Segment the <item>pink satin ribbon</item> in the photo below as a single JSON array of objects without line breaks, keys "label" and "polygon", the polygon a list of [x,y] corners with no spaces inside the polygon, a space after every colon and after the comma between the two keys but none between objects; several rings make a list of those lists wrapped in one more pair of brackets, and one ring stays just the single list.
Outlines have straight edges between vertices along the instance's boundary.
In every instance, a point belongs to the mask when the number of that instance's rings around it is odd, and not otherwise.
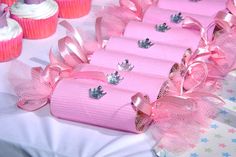
[{"label": "pink satin ribbon", "polygon": [[234,0],[228,0],[226,3],[227,10],[223,11],[219,11],[215,17],[215,20],[220,21],[223,23],[226,23],[223,25],[223,29],[225,25],[227,25],[231,27],[235,26],[236,24],[236,7],[234,3]]},{"label": "pink satin ribbon", "polygon": [[142,8],[139,3],[138,0],[119,0],[120,6],[129,10],[133,12],[134,12],[137,17],[137,19],[141,20],[143,15],[143,11]]}]

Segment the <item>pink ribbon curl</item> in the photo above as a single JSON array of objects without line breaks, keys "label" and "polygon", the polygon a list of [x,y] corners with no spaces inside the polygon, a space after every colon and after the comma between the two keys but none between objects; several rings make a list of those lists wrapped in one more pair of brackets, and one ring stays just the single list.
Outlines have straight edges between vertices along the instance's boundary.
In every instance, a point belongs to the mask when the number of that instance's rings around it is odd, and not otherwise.
[{"label": "pink ribbon curl", "polygon": [[157,4],[158,0],[141,0],[143,1],[137,0],[119,0],[120,6],[123,8],[125,8],[131,11],[136,15],[137,19],[142,20],[143,16],[143,15],[146,10],[150,5],[154,5]]}]

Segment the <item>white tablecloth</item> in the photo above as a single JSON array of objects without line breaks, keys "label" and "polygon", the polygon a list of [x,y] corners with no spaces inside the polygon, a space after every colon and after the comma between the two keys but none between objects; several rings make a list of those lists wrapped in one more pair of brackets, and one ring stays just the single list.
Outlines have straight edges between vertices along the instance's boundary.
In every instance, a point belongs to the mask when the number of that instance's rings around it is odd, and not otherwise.
[{"label": "white tablecloth", "polygon": [[[83,124],[66,121],[54,118],[50,114],[48,106],[35,112],[26,112],[17,108],[15,104],[17,99],[7,79],[8,72],[11,62],[6,63],[0,63],[0,157],[123,157],[127,156],[132,157],[153,157],[151,150],[154,142],[148,134],[138,134],[140,135],[126,133]],[[210,128],[208,133],[202,135],[199,146],[180,156],[183,157],[228,157],[224,153],[228,153],[231,157],[236,156],[236,145],[233,140],[236,140],[236,135],[232,133],[231,135],[226,134],[224,129],[234,129],[235,125],[227,123],[224,121],[213,121],[212,128]],[[37,59],[44,61],[48,61],[48,52],[50,48],[57,49],[57,40],[65,35],[65,29],[58,25],[57,33],[49,38],[41,40],[24,40],[22,54],[18,59],[31,66],[41,66],[43,63]],[[104,5],[111,3],[117,3],[117,1],[111,0],[94,0],[91,13],[87,16],[79,19],[69,20],[74,26],[77,26],[90,34],[90,36],[94,34],[94,23],[95,17],[94,13]],[[227,145],[227,150],[222,150],[218,149],[218,144],[204,143],[206,137],[213,140],[209,141],[215,143],[216,139],[214,139],[213,134],[221,136],[220,143]],[[221,126],[223,130],[214,130],[214,125]],[[235,102],[230,105],[235,106]]]}]

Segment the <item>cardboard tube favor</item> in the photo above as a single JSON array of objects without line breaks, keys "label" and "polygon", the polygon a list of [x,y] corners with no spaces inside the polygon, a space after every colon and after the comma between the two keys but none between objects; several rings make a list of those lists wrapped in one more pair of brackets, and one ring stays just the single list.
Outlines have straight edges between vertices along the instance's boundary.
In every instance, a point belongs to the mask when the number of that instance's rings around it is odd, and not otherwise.
[{"label": "cardboard tube favor", "polygon": [[[136,55],[120,53],[112,51],[99,50],[94,53],[91,59],[91,60],[90,64],[100,66],[107,67],[121,71],[130,71],[140,73],[149,76],[160,76],[166,78],[168,78],[171,70],[175,62],[155,59],[146,57],[136,56]],[[127,65],[129,66],[124,66]]]},{"label": "cardboard tube favor", "polygon": [[185,47],[186,49],[190,48],[194,51],[198,46],[201,39],[200,34],[200,32],[190,29],[177,28],[175,27],[165,32],[160,32],[156,30],[155,25],[134,21],[132,21],[128,23],[124,32],[124,36],[128,38],[131,38],[141,40],[148,38],[153,42],[155,42],[178,46]]},{"label": "cardboard tube favor", "polygon": [[107,43],[106,46],[106,50],[111,51],[116,51],[118,52],[131,54],[145,57],[149,57],[154,59],[158,59],[176,62],[178,63],[181,62],[182,59],[187,49],[185,47],[175,46],[167,44],[161,44],[158,42],[154,42],[154,45],[147,49],[141,48],[139,47],[137,39],[132,39],[120,37],[111,37]]}]

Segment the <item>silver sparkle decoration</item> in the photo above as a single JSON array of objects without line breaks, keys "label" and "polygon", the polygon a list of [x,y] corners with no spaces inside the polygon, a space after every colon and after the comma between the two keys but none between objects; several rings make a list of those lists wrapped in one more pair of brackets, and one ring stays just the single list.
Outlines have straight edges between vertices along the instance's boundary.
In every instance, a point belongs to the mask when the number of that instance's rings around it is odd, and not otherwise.
[{"label": "silver sparkle decoration", "polygon": [[108,75],[107,74],[107,79],[108,83],[115,85],[118,85],[119,84],[121,80],[125,79],[119,75],[118,71],[115,71],[115,72]]},{"label": "silver sparkle decoration", "polygon": [[144,39],[146,40],[139,40],[138,42],[138,46],[141,48],[147,49],[154,45],[155,44],[151,42],[149,38]]},{"label": "silver sparkle decoration", "polygon": [[121,63],[118,63],[118,69],[121,71],[132,71],[134,67],[134,66],[130,64],[128,59],[124,59],[126,60]]},{"label": "silver sparkle decoration", "polygon": [[165,32],[171,29],[171,27],[170,27],[165,23],[159,25],[157,24],[155,27],[156,31],[163,32]]},{"label": "silver sparkle decoration", "polygon": [[102,86],[99,86],[96,88],[91,89],[90,87],[89,92],[89,97],[95,99],[99,99],[103,97],[103,96],[107,94],[107,93],[102,90]]},{"label": "silver sparkle decoration", "polygon": [[171,22],[178,24],[179,23],[184,20],[184,19],[181,12],[178,13],[174,15],[171,15],[170,19],[171,17]]}]

